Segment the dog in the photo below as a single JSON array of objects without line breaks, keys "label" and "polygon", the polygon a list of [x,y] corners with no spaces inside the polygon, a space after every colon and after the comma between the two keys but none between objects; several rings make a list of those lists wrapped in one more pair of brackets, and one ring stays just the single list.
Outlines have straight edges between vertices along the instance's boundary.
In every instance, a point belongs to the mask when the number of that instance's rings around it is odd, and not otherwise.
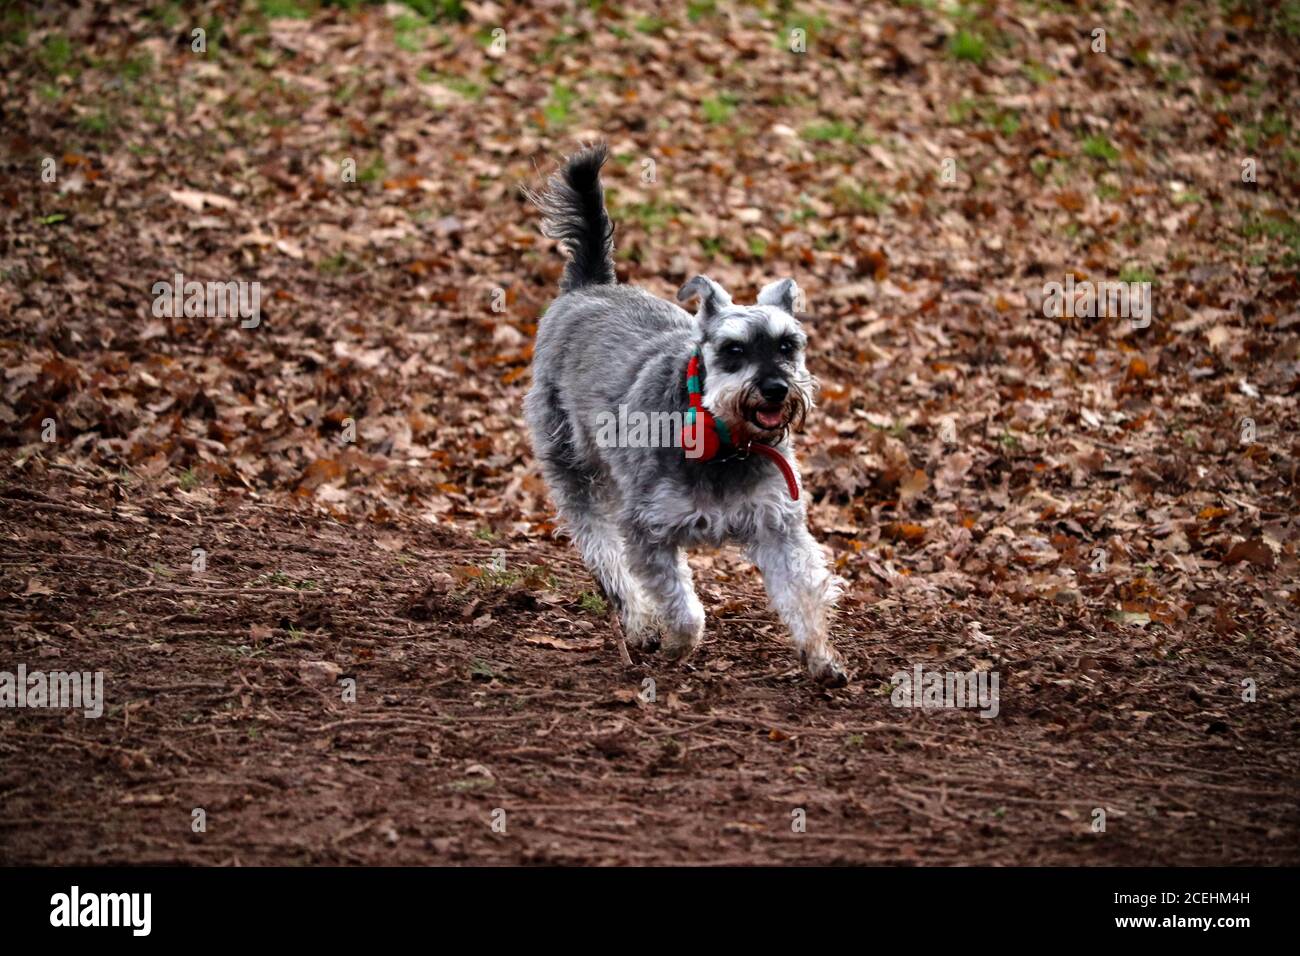
[{"label": "dog", "polygon": [[[570,157],[531,200],[541,208],[543,235],[558,241],[566,257],[559,294],[540,319],[532,361],[532,383],[525,400],[525,414],[535,456],[564,526],[598,585],[618,614],[628,645],[681,661],[691,654],[704,638],[705,617],[683,549],[739,542],[762,574],[766,591],[811,679],[832,687],[847,683],[845,664],[828,639],[829,620],[844,583],[829,570],[824,552],[809,532],[790,435],[813,406],[816,385],[805,364],[806,335],[793,313],[799,289],[790,277],[767,284],[751,306],[735,304],[723,286],[700,274],[683,284],[677,301],[699,300],[695,314],[631,285],[617,283],[613,255],[614,227],[606,209],[600,176],[608,148],[597,144]],[[672,421],[671,441],[649,443],[607,427],[639,413]]]}]

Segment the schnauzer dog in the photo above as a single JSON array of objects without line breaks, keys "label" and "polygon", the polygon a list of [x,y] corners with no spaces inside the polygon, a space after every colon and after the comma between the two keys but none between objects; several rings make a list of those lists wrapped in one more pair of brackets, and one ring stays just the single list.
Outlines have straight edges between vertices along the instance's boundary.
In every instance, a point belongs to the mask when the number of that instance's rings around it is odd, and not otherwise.
[{"label": "schnauzer dog", "polygon": [[[815,384],[803,361],[807,338],[793,314],[798,288],[789,277],[766,285],[753,306],[737,305],[720,285],[702,274],[689,280],[676,296],[680,302],[699,299],[696,315],[633,286],[616,284],[612,233],[599,175],[608,151],[602,144],[573,155],[533,199],[543,211],[543,233],[559,242],[567,257],[558,296],[539,322],[525,411],[534,450],[561,517],[594,578],[618,611],[628,645],[680,659],[691,653],[703,638],[705,619],[683,548],[738,541],[760,570],[772,605],[785,623],[804,667],[815,680],[837,687],[847,680],[843,661],[828,640],[828,618],[844,583],[829,571],[823,551],[808,531],[789,434],[812,406]],[[670,423],[671,440],[646,442],[642,433],[605,427],[639,414]]]}]

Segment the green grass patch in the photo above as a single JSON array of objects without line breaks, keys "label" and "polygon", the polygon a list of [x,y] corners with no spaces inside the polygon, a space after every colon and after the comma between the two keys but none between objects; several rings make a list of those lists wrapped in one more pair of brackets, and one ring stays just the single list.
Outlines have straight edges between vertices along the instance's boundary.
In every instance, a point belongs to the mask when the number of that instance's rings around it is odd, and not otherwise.
[{"label": "green grass patch", "polygon": [[125,80],[133,83],[138,81],[153,70],[154,62],[151,56],[146,52],[133,57],[129,57],[119,62],[116,67],[116,72]]},{"label": "green grass patch", "polygon": [[387,171],[386,163],[382,155],[378,155],[365,166],[357,171],[357,181],[369,183],[380,181],[386,177]]},{"label": "green grass patch", "polygon": [[552,63],[557,53],[565,47],[586,44],[590,38],[588,33],[568,23],[568,18],[566,18],[565,28],[573,32],[557,33],[547,38],[544,49],[540,51],[534,58],[534,62],[541,64]]},{"label": "green grass patch", "polygon": [[889,207],[888,198],[872,186],[863,186],[848,180],[843,180],[831,191],[831,200],[837,209],[848,212],[863,212],[877,217]]},{"label": "green grass patch", "polygon": [[634,29],[638,32],[648,35],[658,35],[663,33],[669,24],[661,17],[651,15],[639,17],[634,23]]},{"label": "green grass patch", "polygon": [[1270,113],[1257,122],[1243,125],[1241,132],[1241,138],[1244,146],[1251,151],[1257,150],[1261,145],[1267,146],[1276,140],[1284,140],[1289,138],[1291,133],[1291,127],[1285,115],[1280,113]]},{"label": "green grass patch", "polygon": [[1114,163],[1119,157],[1119,151],[1104,134],[1096,134],[1085,137],[1082,143],[1081,150],[1084,156],[1095,160],[1102,161],[1108,164]]},{"label": "green grass patch", "polygon": [[841,142],[853,145],[867,145],[878,142],[878,138],[861,130],[855,125],[836,120],[811,124],[805,127],[801,134],[804,139],[813,142]]},{"label": "green grass patch", "polygon": [[72,49],[70,41],[64,36],[56,33],[47,37],[37,54],[37,59],[46,71],[55,76],[64,74],[72,60]]},{"label": "green grass patch", "polygon": [[1019,130],[1021,125],[1019,113],[1013,110],[998,110],[995,115],[986,121],[1005,137],[1013,137]]},{"label": "green grass patch", "polygon": [[949,106],[948,113],[949,122],[958,125],[968,122],[976,113],[980,106],[977,101],[969,98],[963,98]]},{"label": "green grass patch", "polygon": [[1022,65],[1022,71],[1029,80],[1038,86],[1043,86],[1051,83],[1056,79],[1056,75],[1049,69],[1039,62],[1030,60]]},{"label": "green grass patch", "polygon": [[739,98],[733,94],[724,92],[718,96],[703,100],[700,105],[702,113],[706,121],[712,124],[726,123],[732,117],[739,102]]},{"label": "green grass patch", "polygon": [[688,18],[692,23],[696,23],[703,19],[716,15],[717,11],[717,4],[716,0],[688,0],[687,7],[687,14]]},{"label": "green grass patch", "polygon": [[611,197],[610,205],[611,213],[615,221],[634,221],[647,231],[651,232],[661,229],[682,213],[681,207],[656,199],[646,202],[619,206]]},{"label": "green grass patch", "polygon": [[116,122],[111,114],[102,108],[92,113],[79,117],[76,125],[85,132],[97,136],[102,136],[111,130]]},{"label": "green grass patch", "polygon": [[344,253],[340,252],[330,256],[322,258],[317,265],[318,271],[327,276],[335,276],[350,271],[350,261]]},{"label": "green grass patch", "polygon": [[552,88],[549,96],[542,108],[542,112],[548,126],[562,126],[568,123],[571,110],[577,99],[577,94],[565,84],[558,82]]},{"label": "green grass patch", "polygon": [[250,587],[264,587],[269,586],[295,589],[300,591],[319,590],[321,585],[313,579],[295,579],[282,571],[277,571],[261,575],[250,583]]},{"label": "green grass patch", "polygon": [[425,20],[413,14],[404,13],[393,19],[392,24],[394,32],[394,43],[399,49],[413,53],[420,52],[424,46]]},{"label": "green grass patch", "polygon": [[1177,86],[1186,81],[1187,75],[1186,69],[1182,63],[1174,62],[1166,66],[1162,73],[1162,77],[1163,81],[1166,86]]},{"label": "green grass patch", "polygon": [[1156,276],[1153,270],[1137,264],[1126,264],[1120,271],[1118,279],[1122,282],[1155,283]]},{"label": "green grass patch", "polygon": [[1300,39],[1300,0],[1239,0],[1220,0],[1219,8],[1226,19],[1242,13],[1254,17],[1256,28],[1265,28],[1273,32],[1281,33],[1292,39]]},{"label": "green grass patch", "polygon": [[7,6],[0,13],[0,44],[10,45],[25,46],[27,38],[32,22],[31,13],[17,5]]},{"label": "green grass patch", "polygon": [[1300,264],[1300,223],[1292,216],[1266,216],[1253,215],[1242,219],[1241,235],[1248,240],[1265,239],[1282,246],[1282,264],[1289,268]]},{"label": "green grass patch", "polygon": [[298,0],[259,0],[259,9],[267,19],[308,19],[313,12],[311,6]]},{"label": "green grass patch", "polygon": [[995,103],[968,98],[963,98],[948,107],[948,117],[951,124],[958,125],[966,125],[976,120],[1006,137],[1014,136],[1019,130],[1021,126],[1020,113],[1015,110],[1002,108]]},{"label": "green grass patch", "polygon": [[786,18],[781,34],[778,38],[778,46],[782,49],[789,49],[792,32],[797,29],[803,30],[809,45],[818,36],[826,31],[831,25],[830,20],[824,15],[820,13],[808,14],[796,13]]},{"label": "green grass patch", "polygon": [[431,22],[445,21],[450,22],[463,22],[469,18],[463,0],[405,0],[405,5]]},{"label": "green grass patch", "polygon": [[1274,28],[1279,30],[1293,40],[1300,39],[1300,0],[1282,0],[1284,1],[1275,5],[1272,11]]},{"label": "green grass patch", "polygon": [[949,56],[960,62],[968,62],[977,65],[981,65],[986,61],[988,54],[988,45],[984,38],[978,34],[964,29],[959,30],[950,37],[947,49]]},{"label": "green grass patch", "polygon": [[608,610],[606,602],[600,595],[593,592],[585,591],[579,595],[579,607],[585,611],[600,615],[604,615]]},{"label": "green grass patch", "polygon": [[794,223],[799,224],[813,220],[817,218],[818,214],[814,208],[809,204],[806,196],[800,196],[800,207],[790,214],[790,220]]}]

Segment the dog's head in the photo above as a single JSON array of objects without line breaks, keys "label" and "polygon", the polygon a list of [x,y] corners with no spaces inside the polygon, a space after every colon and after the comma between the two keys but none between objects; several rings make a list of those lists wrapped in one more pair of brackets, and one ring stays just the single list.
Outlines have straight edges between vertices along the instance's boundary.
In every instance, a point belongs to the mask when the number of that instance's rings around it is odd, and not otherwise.
[{"label": "dog's head", "polygon": [[711,413],[722,418],[732,430],[768,443],[789,428],[800,428],[813,403],[815,384],[806,367],[804,356],[807,338],[793,313],[800,290],[791,278],[782,279],[763,287],[754,306],[735,305],[727,291],[707,276],[699,275],[688,281],[676,295],[682,303],[699,296],[700,345],[704,363],[703,404]]}]

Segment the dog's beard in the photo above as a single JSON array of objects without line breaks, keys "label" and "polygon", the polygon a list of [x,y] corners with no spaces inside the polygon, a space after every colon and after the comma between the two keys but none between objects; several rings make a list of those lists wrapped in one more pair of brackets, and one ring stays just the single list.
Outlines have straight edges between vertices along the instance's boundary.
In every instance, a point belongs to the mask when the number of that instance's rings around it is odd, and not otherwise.
[{"label": "dog's beard", "polygon": [[[714,415],[722,419],[735,437],[743,436],[765,442],[779,438],[788,430],[800,430],[805,423],[807,415],[812,406],[815,382],[807,375],[790,382],[790,388],[783,402],[778,405],[764,400],[756,384],[752,382],[724,383],[715,391],[705,397],[704,403]],[[779,412],[779,424],[767,425],[759,420],[759,412]]]}]

